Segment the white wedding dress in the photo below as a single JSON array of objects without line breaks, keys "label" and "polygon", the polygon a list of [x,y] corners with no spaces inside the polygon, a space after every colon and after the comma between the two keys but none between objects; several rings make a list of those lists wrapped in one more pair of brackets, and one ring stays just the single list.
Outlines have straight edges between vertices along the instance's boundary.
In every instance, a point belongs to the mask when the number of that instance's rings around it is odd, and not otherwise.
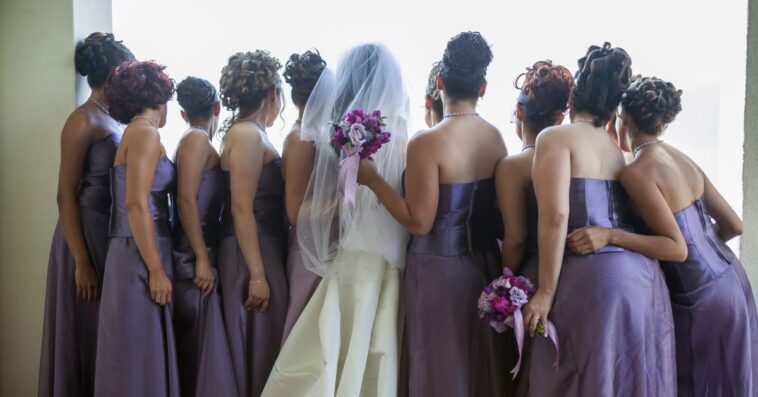
[{"label": "white wedding dress", "polygon": [[400,276],[405,260],[407,233],[378,202],[373,193],[363,186],[358,188],[355,207],[344,206],[337,190],[338,160],[329,143],[332,122],[348,111],[358,108],[368,111],[381,110],[392,136],[390,143],[384,145],[374,157],[375,164],[385,179],[399,191],[405,162],[408,125],[408,99],[399,66],[387,49],[380,45],[368,44],[353,48],[343,57],[335,73],[325,69],[307,103],[303,121],[302,136],[315,142],[316,159],[304,202],[298,217],[298,239],[306,268],[322,276],[322,281],[302,313],[283,346],[263,393],[264,397],[391,397],[397,395],[401,329]]}]

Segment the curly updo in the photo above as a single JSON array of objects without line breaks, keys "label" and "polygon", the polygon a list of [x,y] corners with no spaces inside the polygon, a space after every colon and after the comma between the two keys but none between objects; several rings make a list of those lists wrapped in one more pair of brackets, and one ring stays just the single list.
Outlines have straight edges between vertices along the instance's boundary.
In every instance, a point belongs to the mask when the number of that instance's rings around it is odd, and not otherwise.
[{"label": "curly updo", "polygon": [[465,99],[478,98],[479,91],[485,80],[487,68],[492,60],[493,56],[490,46],[479,32],[463,32],[452,38],[447,44],[443,57],[440,71],[445,87],[446,94],[456,99]]},{"label": "curly updo", "polygon": [[625,90],[629,86],[632,74],[631,69],[631,58],[622,48],[612,48],[610,43],[606,42],[602,47],[592,45],[588,50],[586,56],[578,60],[579,69],[575,76],[575,84],[571,96],[571,105],[575,113],[586,112],[594,116],[593,124],[598,127],[607,123],[615,109],[618,105]]},{"label": "curly updo", "polygon": [[441,117],[443,114],[443,105],[439,90],[436,83],[442,64],[441,62],[434,62],[428,78],[426,90],[426,95],[432,99],[432,109]]},{"label": "curly updo", "polygon": [[514,82],[514,87],[521,90],[518,101],[522,106],[524,113],[524,123],[532,130],[537,133],[550,126],[555,125],[559,117],[568,107],[568,102],[573,84],[573,77],[568,69],[559,65],[553,65],[552,60],[537,61],[533,66],[527,68],[526,72],[519,75]]},{"label": "curly updo", "polygon": [[76,72],[82,76],[87,77],[88,84],[94,89],[102,87],[105,83],[112,70],[125,61],[133,60],[134,56],[130,50],[119,41],[115,40],[114,35],[110,33],[96,32],[91,34],[76,45],[74,60]]},{"label": "curly updo", "polygon": [[305,106],[311,93],[326,65],[318,50],[314,52],[309,50],[301,54],[292,54],[286,64],[283,73],[285,80],[292,88],[291,97],[295,105],[299,107]]},{"label": "curly updo", "polygon": [[673,121],[682,109],[681,102],[682,91],[676,88],[672,83],[653,77],[637,77],[624,93],[621,100],[621,104],[624,111],[629,114],[640,132],[652,135],[659,135],[667,125]]},{"label": "curly updo", "polygon": [[229,57],[227,65],[223,67],[220,80],[220,91],[221,103],[229,110],[233,112],[242,109],[257,109],[271,89],[281,86],[281,80],[278,72],[282,66],[278,59],[272,56],[267,51],[257,50],[253,52],[240,52]]},{"label": "curly updo", "polygon": [[197,77],[189,76],[178,84],[176,90],[178,103],[186,113],[188,118],[201,117],[210,117],[213,112],[213,108],[219,101],[216,89],[209,81]]},{"label": "curly updo", "polygon": [[133,117],[141,113],[146,109],[151,108],[156,109],[170,100],[174,91],[174,82],[165,72],[165,67],[152,61],[128,61],[118,66],[111,74],[105,86],[105,95],[110,107],[109,112],[114,119],[124,124],[129,123]]}]

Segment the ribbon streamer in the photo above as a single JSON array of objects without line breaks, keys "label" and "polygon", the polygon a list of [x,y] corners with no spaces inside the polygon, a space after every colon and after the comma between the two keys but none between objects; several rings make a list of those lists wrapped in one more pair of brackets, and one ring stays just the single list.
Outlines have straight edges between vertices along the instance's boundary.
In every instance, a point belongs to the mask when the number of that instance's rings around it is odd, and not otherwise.
[{"label": "ribbon streamer", "polygon": [[[517,362],[511,372],[513,379],[515,379],[520,369],[523,353],[523,349],[525,330],[523,316],[519,307],[514,313],[514,326],[513,326],[517,342],[519,357]],[[559,346],[557,330],[552,322],[548,321],[547,324],[547,335],[552,341],[556,349],[556,357],[552,368],[558,368],[559,356]]]},{"label": "ribbon streamer", "polygon": [[357,178],[360,161],[360,156],[358,152],[347,155],[340,163],[339,178],[339,190],[342,195],[343,193],[343,205],[349,204],[354,206],[357,187]]}]

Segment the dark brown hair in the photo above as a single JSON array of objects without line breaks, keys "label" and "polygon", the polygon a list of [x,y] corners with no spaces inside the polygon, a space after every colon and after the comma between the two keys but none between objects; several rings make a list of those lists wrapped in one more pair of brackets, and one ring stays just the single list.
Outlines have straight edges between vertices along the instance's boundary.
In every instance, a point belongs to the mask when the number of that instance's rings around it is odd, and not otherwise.
[{"label": "dark brown hair", "polygon": [[439,73],[442,66],[442,62],[436,62],[433,64],[428,78],[426,90],[426,95],[432,99],[432,110],[437,113],[441,117],[443,114],[443,105],[439,90],[437,88],[437,77]]},{"label": "dark brown hair", "polygon": [[227,65],[223,67],[220,80],[220,91],[221,103],[229,110],[234,111],[244,108],[257,109],[270,90],[281,85],[281,80],[278,73],[282,66],[278,59],[272,56],[267,51],[257,50],[253,52],[239,52],[229,57]]},{"label": "dark brown hair", "polygon": [[178,103],[186,113],[188,118],[192,118],[200,116],[205,117],[210,117],[213,112],[213,108],[219,101],[216,89],[209,81],[200,78],[189,76],[178,84],[176,90]]},{"label": "dark brown hair", "polygon": [[443,57],[440,71],[445,87],[446,94],[455,99],[467,99],[478,98],[479,91],[485,80],[487,68],[492,60],[493,56],[490,46],[479,32],[463,32],[452,38],[447,44]]},{"label": "dark brown hair", "polygon": [[292,54],[286,64],[283,73],[286,82],[292,87],[291,96],[294,104],[300,107],[305,106],[310,95],[326,65],[318,50],[312,51],[308,50],[302,54]]},{"label": "dark brown hair", "polygon": [[575,76],[575,84],[571,96],[571,105],[575,113],[586,112],[594,117],[593,124],[598,127],[607,123],[621,100],[621,96],[631,82],[631,57],[621,48],[612,48],[610,42],[605,42],[602,47],[594,46],[589,47],[586,55],[578,60],[579,69]]},{"label": "dark brown hair", "polygon": [[165,72],[165,67],[152,61],[127,61],[117,67],[111,74],[106,84],[104,93],[109,104],[109,113],[116,120],[124,124],[129,123],[133,117],[141,113],[146,109],[150,108],[154,109],[170,100],[174,91],[174,82]]},{"label": "dark brown hair", "polygon": [[87,81],[91,88],[101,88],[105,83],[112,70],[125,61],[133,60],[134,56],[130,50],[119,41],[115,40],[113,33],[94,32],[76,45],[74,60],[76,72],[82,76],[87,77]]},{"label": "dark brown hair", "polygon": [[667,124],[671,123],[682,109],[681,104],[682,91],[676,88],[672,83],[653,77],[642,77],[638,76],[624,93],[621,100],[621,105],[625,112],[629,114],[640,132],[652,135],[659,135]]},{"label": "dark brown hair", "polygon": [[568,69],[559,65],[553,65],[551,60],[539,61],[527,68],[526,72],[519,75],[514,82],[514,87],[521,90],[518,102],[522,105],[524,116],[524,123],[537,134],[547,127],[555,125],[559,117],[568,107],[568,102],[573,84],[573,77]]}]

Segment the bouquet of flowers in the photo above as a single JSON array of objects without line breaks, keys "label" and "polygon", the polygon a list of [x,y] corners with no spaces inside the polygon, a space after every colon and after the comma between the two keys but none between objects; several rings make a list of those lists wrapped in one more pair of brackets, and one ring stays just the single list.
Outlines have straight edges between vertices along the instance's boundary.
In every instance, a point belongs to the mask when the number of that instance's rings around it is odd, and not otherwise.
[{"label": "bouquet of flowers", "polygon": [[341,157],[339,177],[339,188],[344,197],[344,202],[354,204],[357,182],[357,176],[360,159],[369,158],[379,150],[382,145],[390,141],[391,133],[384,130],[385,125],[384,118],[378,109],[368,114],[362,109],[356,109],[344,114],[339,123],[333,123],[334,130],[331,140],[331,144]]},{"label": "bouquet of flowers", "polygon": [[[511,327],[515,331],[520,358],[511,372],[515,378],[520,368],[521,360],[521,354],[524,338],[524,324],[521,309],[529,300],[536,290],[533,284],[527,277],[515,276],[510,269],[504,267],[503,274],[488,285],[481,294],[478,303],[479,317],[490,324],[499,334]],[[537,324],[536,334],[550,337],[557,347],[557,335],[552,324],[548,322],[547,331],[542,323]]]}]

